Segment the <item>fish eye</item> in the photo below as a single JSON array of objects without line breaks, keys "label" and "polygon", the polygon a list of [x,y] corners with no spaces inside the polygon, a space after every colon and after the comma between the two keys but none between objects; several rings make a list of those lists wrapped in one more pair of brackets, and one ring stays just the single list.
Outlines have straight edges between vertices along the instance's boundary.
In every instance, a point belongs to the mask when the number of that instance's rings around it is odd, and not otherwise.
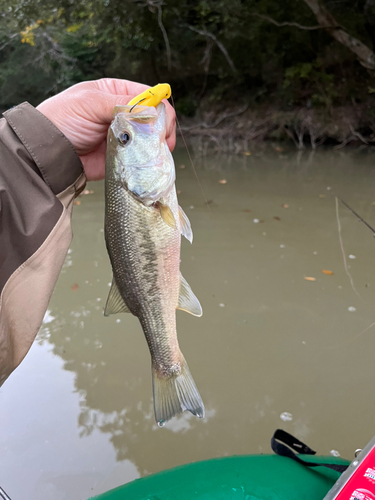
[{"label": "fish eye", "polygon": [[125,146],[126,145],[130,142],[131,138],[131,136],[129,132],[125,131],[121,133],[120,133],[118,137],[118,141],[121,145]]}]

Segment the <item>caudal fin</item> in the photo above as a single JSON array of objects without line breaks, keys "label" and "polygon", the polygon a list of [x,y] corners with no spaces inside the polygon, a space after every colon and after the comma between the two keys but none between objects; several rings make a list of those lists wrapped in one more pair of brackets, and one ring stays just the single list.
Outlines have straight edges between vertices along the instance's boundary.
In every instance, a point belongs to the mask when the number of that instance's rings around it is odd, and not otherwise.
[{"label": "caudal fin", "polygon": [[182,356],[181,368],[181,372],[167,377],[162,377],[154,367],[152,367],[153,381],[153,393],[155,418],[160,428],[168,421],[174,416],[187,410],[197,417],[204,418],[204,406],[198,390],[192,377],[185,359]]}]

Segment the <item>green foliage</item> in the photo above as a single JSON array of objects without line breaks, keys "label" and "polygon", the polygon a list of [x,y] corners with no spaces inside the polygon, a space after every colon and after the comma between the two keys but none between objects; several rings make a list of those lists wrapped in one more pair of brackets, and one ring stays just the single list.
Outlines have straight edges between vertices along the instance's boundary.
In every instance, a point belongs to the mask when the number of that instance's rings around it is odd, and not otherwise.
[{"label": "green foliage", "polygon": [[285,88],[289,87],[293,81],[298,80],[305,79],[309,77],[313,71],[314,67],[313,63],[301,63],[290,67],[286,69],[285,73],[285,77],[283,85],[284,89]]},{"label": "green foliage", "polygon": [[176,110],[178,112],[185,116],[191,117],[195,115],[197,108],[198,103],[194,97],[195,96],[187,95],[177,100],[175,104]]},{"label": "green foliage", "polygon": [[[200,0],[196,1],[188,0],[85,0],[0,0],[0,77],[0,107],[4,108],[26,99],[34,104],[74,83],[84,80],[105,77],[127,78],[152,85],[164,81],[171,83],[178,108],[185,114],[192,115],[202,99],[212,102],[237,101],[278,103],[282,107],[301,105],[328,107],[355,99],[359,101],[367,99],[374,83],[350,52],[339,45],[324,30],[308,31],[291,26],[278,27],[253,14],[267,15],[279,23],[295,22],[305,25],[316,25],[316,19],[302,0]],[[364,2],[340,1],[327,5],[340,23],[370,47],[372,42],[369,13],[365,13]],[[167,47],[168,43],[170,47],[170,62]]]},{"label": "green foliage", "polygon": [[284,76],[283,88],[287,89],[293,86],[294,92],[294,104],[301,100],[301,95],[304,95],[305,101],[307,95],[310,105],[320,106],[322,105],[327,108],[331,107],[339,96],[339,92],[336,90],[334,74],[330,74],[326,73],[321,60],[316,60],[310,63],[305,63],[297,64],[286,69]]}]

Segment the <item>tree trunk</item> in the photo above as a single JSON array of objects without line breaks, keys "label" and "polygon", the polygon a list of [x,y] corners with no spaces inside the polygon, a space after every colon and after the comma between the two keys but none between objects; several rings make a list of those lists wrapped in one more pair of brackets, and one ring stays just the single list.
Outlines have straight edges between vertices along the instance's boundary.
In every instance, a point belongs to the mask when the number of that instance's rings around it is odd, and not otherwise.
[{"label": "tree trunk", "polygon": [[373,51],[359,40],[346,32],[337,22],[327,9],[321,4],[320,0],[303,0],[313,12],[320,26],[321,26],[334,38],[354,53],[357,57],[361,65],[370,70],[375,71],[375,55]]},{"label": "tree trunk", "polygon": [[367,0],[364,6],[363,11],[366,22],[365,23],[365,27],[370,37],[372,42],[373,50],[375,50],[375,0]]}]

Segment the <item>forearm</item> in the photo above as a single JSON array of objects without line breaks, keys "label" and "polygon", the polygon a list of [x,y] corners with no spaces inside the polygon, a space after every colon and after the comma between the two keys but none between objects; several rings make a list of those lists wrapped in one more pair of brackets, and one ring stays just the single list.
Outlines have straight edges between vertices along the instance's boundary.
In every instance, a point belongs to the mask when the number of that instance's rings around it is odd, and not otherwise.
[{"label": "forearm", "polygon": [[70,213],[73,199],[85,186],[85,178],[80,160],[71,144],[57,128],[44,116],[26,102],[4,113],[0,123],[0,385],[23,359],[37,334],[71,240]]}]

